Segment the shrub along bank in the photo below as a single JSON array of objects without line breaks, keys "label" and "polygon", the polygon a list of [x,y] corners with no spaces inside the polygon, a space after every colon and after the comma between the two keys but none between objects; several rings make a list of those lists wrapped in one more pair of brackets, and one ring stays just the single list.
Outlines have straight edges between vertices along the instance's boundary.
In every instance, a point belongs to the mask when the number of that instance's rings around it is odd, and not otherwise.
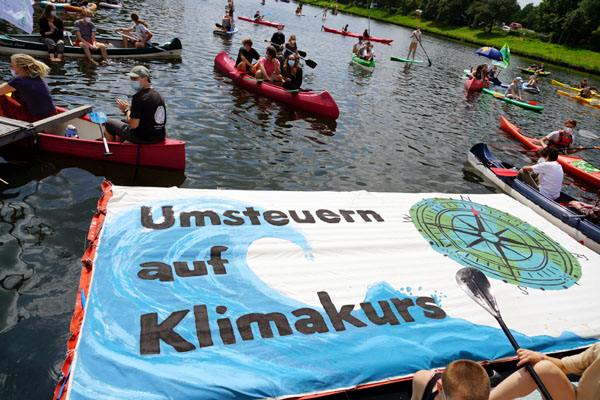
[{"label": "shrub along bank", "polygon": [[[513,31],[507,33],[498,28],[494,28],[491,32],[470,28],[466,26],[459,27],[446,25],[409,16],[387,12],[383,10],[367,9],[351,5],[339,4],[338,10],[353,14],[412,28],[420,25],[422,31],[451,39],[479,45],[501,48],[506,42],[510,46],[511,53],[532,58],[538,60],[593,73],[600,75],[600,53],[585,49],[548,43],[537,38],[536,34],[530,34],[527,30]],[[327,5],[330,10],[334,3],[320,0],[303,0],[301,2],[323,7]]]}]

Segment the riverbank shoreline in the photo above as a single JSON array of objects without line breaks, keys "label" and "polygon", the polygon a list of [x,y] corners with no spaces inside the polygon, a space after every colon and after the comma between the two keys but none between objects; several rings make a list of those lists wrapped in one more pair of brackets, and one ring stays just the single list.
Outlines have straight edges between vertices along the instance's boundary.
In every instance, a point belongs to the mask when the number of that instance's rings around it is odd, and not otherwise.
[{"label": "riverbank shoreline", "polygon": [[[590,73],[600,77],[600,54],[591,50],[571,48],[546,42],[536,39],[520,37],[492,31],[491,33],[466,27],[461,27],[444,25],[433,22],[375,9],[371,10],[349,5],[339,4],[338,11],[364,17],[370,17],[375,20],[386,22],[410,28],[420,26],[423,32],[451,40],[477,45],[500,48],[507,42],[512,54],[530,58],[539,61]],[[321,7],[325,6],[332,7],[332,3],[321,0],[303,0],[303,3]]]}]

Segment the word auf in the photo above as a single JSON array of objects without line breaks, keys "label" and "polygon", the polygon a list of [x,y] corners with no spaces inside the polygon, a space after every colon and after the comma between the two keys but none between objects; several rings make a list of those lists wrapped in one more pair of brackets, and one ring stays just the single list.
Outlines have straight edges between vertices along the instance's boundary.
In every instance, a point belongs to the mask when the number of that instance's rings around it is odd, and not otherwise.
[{"label": "word auf", "polygon": [[144,280],[158,280],[162,282],[173,282],[174,278],[173,269],[178,277],[185,278],[199,276],[206,276],[208,272],[206,264],[211,266],[215,275],[223,275],[227,273],[225,267],[229,260],[221,259],[221,254],[229,248],[225,246],[213,246],[211,249],[211,256],[209,261],[193,261],[193,269],[189,269],[188,262],[173,262],[173,268],[168,264],[160,262],[148,262],[140,264],[143,269],[137,273],[138,277]]}]

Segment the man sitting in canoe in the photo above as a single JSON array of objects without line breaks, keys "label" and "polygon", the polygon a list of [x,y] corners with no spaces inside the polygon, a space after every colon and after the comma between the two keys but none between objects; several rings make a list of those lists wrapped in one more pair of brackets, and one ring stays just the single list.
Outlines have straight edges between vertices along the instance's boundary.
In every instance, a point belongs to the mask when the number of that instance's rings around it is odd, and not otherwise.
[{"label": "man sitting in canoe", "polygon": [[562,183],[564,175],[562,167],[557,161],[559,152],[554,148],[544,148],[541,152],[542,159],[535,165],[522,167],[516,177],[539,191],[543,195],[555,201],[561,194]]},{"label": "man sitting in canoe", "polygon": [[242,41],[242,46],[239,50],[235,65],[238,70],[244,72],[251,72],[255,65],[252,60],[259,60],[260,56],[258,52],[252,47],[253,43],[251,39],[247,38]]},{"label": "man sitting in canoe", "polygon": [[521,95],[520,86],[524,80],[520,77],[516,77],[513,81],[507,88],[505,92],[505,97],[508,98],[520,101],[522,102],[523,101]]},{"label": "man sitting in canoe", "polygon": [[358,42],[354,44],[353,49],[353,53],[358,55],[359,51],[364,47],[363,41],[363,37],[361,36],[358,37]]},{"label": "man sitting in canoe", "polygon": [[257,10],[253,18],[254,21],[261,21],[262,19],[262,17],[259,10]]},{"label": "man sitting in canoe", "polygon": [[277,32],[274,33],[271,38],[271,44],[275,49],[279,54],[283,49],[285,42],[285,36],[283,32],[283,25],[279,24],[277,28]]},{"label": "man sitting in canoe", "polygon": [[276,58],[277,52],[273,46],[269,46],[266,50],[266,57],[261,57],[258,62],[254,65],[252,72],[256,79],[265,80],[269,82],[274,84],[281,85],[283,80],[280,69],[280,61]]},{"label": "man sitting in canoe", "polygon": [[11,73],[14,79],[0,85],[0,116],[28,122],[33,122],[51,116],[56,112],[50,90],[43,78],[47,76],[50,69],[47,65],[26,54],[13,54],[11,57]]},{"label": "man sitting in canoe", "polygon": [[117,99],[117,105],[125,116],[127,122],[114,119],[107,120],[105,127],[107,141],[123,142],[126,141],[138,144],[150,144],[162,142],[166,136],[165,126],[166,120],[166,110],[164,101],[160,93],[153,88],[151,84],[151,79],[149,70],[143,66],[134,66],[129,74],[131,84],[136,92],[133,96],[131,105],[121,99]]},{"label": "man sitting in canoe", "polygon": [[553,148],[557,150],[561,154],[571,154],[579,152],[583,150],[583,147],[575,148],[572,147],[574,140],[573,132],[577,124],[574,119],[568,119],[564,124],[564,128],[561,130],[554,131],[549,134],[540,140],[540,144],[544,147]]},{"label": "man sitting in canoe", "polygon": [[412,384],[412,393],[411,400],[437,400],[452,399],[487,400],[490,393],[490,380],[487,373],[483,367],[474,361],[462,359],[454,361],[449,364],[442,373],[426,370],[420,370],[415,373]]},{"label": "man sitting in canoe", "polygon": [[104,61],[108,61],[106,46],[102,43],[96,41],[96,27],[91,20],[94,13],[86,8],[82,12],[82,19],[78,20],[74,23],[73,30],[77,36],[77,40],[74,46],[78,46],[82,48],[88,60],[95,64],[99,64],[91,57],[91,50],[95,50],[99,49],[102,57]]}]

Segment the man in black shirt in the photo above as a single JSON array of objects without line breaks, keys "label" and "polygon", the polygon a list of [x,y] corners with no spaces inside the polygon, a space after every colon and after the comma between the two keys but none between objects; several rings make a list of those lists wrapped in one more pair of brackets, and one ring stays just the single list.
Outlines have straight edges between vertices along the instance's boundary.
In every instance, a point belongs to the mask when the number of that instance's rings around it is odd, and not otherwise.
[{"label": "man in black shirt", "polygon": [[256,50],[252,47],[253,43],[251,39],[248,38],[241,41],[243,45],[239,50],[237,58],[235,63],[236,67],[239,71],[246,72],[250,72],[254,65],[252,62],[253,60],[257,60],[261,57]]},{"label": "man in black shirt", "polygon": [[272,35],[271,42],[272,46],[275,48],[278,53],[282,51],[285,43],[285,36],[283,33],[283,25],[279,24],[281,25],[278,25],[278,31]]},{"label": "man in black shirt", "polygon": [[164,101],[159,92],[152,88],[150,80],[150,72],[145,66],[135,66],[128,75],[130,76],[132,86],[136,91],[132,98],[132,105],[121,99],[117,99],[117,105],[124,114],[126,119],[122,121],[114,119],[109,119],[106,123],[106,140],[111,141],[122,142],[126,141],[138,144],[150,144],[162,142],[166,136],[165,128],[166,118],[166,110]]}]

